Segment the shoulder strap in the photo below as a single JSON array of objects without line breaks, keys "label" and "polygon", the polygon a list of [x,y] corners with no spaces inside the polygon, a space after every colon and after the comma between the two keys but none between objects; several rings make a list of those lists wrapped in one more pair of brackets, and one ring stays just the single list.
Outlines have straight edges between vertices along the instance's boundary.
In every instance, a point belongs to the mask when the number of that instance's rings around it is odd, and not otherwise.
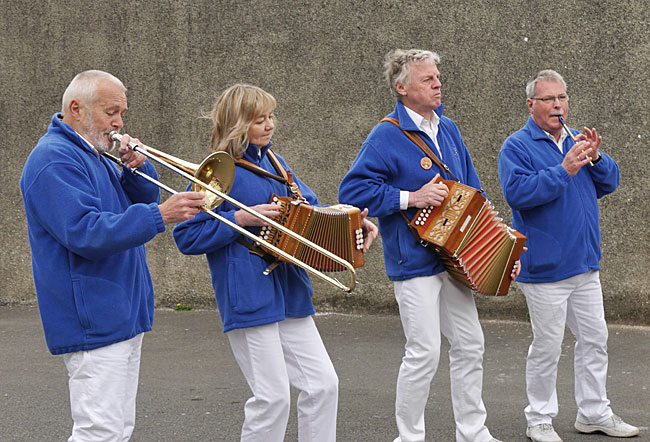
[{"label": "shoulder strap", "polygon": [[276,260],[274,256],[266,252],[260,247],[245,240],[242,236],[238,236],[236,240],[238,243],[249,249],[249,252],[258,256],[270,263]]},{"label": "shoulder strap", "polygon": [[297,184],[293,179],[291,172],[285,169],[273,151],[270,149],[266,151],[271,163],[278,173],[280,173],[286,181],[293,198],[298,199],[305,200]]},{"label": "shoulder strap", "polygon": [[236,159],[235,164],[253,172],[259,175],[265,176],[276,180],[284,184],[288,183],[286,179],[280,176],[271,173],[265,170],[251,162],[247,160],[243,159]]},{"label": "shoulder strap", "polygon": [[285,169],[275,154],[269,149],[266,154],[278,175],[273,174],[245,159],[236,159],[235,164],[253,172],[254,173],[273,179],[287,185],[293,197],[299,199],[304,199],[302,193],[297,185],[293,180],[291,172]]},{"label": "shoulder strap", "polygon": [[[450,174],[454,178],[458,181],[460,181],[450,170],[447,165],[442,162],[431,150],[417,133],[404,130],[399,127],[399,123],[397,119],[386,117],[379,122],[389,122],[395,125],[413,142],[439,167]],[[403,210],[399,211],[406,223],[408,228],[414,236],[418,243],[424,247],[428,247],[428,243],[422,240],[417,231],[410,223],[410,221]]]},{"label": "shoulder strap", "polygon": [[418,133],[404,130],[399,127],[399,123],[397,119],[386,117],[379,122],[389,122],[394,124],[431,159],[436,165],[449,174],[457,181],[461,182],[451,171],[446,164],[441,161],[433,152],[420,136]]}]

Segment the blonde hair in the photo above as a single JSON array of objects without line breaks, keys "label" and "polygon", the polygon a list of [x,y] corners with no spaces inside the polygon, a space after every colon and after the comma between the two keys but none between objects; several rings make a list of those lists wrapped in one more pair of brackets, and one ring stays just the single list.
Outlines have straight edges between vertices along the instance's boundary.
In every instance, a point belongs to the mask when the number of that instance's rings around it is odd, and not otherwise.
[{"label": "blonde hair", "polygon": [[235,158],[241,158],[249,145],[248,134],[249,128],[259,116],[267,112],[272,112],[276,107],[276,101],[274,97],[259,87],[240,83],[232,86],[223,92],[214,104],[209,116],[213,123],[213,129],[211,139],[211,149],[215,151],[225,151]]}]

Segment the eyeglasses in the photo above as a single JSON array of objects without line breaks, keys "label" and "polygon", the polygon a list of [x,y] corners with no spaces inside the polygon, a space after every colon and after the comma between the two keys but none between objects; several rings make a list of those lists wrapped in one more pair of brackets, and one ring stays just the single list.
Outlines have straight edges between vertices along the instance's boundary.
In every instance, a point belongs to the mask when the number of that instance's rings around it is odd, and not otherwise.
[{"label": "eyeglasses", "polygon": [[568,95],[564,94],[563,94],[558,96],[538,97],[533,97],[532,100],[536,100],[541,101],[547,104],[549,104],[554,103],[556,99],[561,103],[566,103],[569,99]]}]

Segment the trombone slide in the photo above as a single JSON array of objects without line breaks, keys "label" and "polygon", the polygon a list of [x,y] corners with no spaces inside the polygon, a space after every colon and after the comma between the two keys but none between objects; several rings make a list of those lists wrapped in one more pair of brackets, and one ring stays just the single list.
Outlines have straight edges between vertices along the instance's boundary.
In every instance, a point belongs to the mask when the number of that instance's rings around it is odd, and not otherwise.
[{"label": "trombone slide", "polygon": [[[128,146],[134,151],[139,153],[184,177],[193,183],[193,190],[209,192],[219,199],[218,203],[212,207],[201,207],[202,211],[232,228],[252,240],[263,245],[276,253],[287,261],[300,267],[340,289],[350,293],[355,287],[355,270],[352,264],[269,218],[231,197],[221,190],[215,188],[210,184],[221,181],[210,171],[211,180],[209,185],[196,177],[202,174],[202,166],[209,164],[209,160],[215,155],[221,154],[219,161],[229,158],[223,163],[232,165],[232,175],[226,181],[226,192],[230,190],[234,176],[234,163],[230,155],[224,152],[215,152],[203,161],[200,166],[185,162],[155,149],[129,142]],[[350,282],[348,286],[301,261],[231,221],[212,211],[224,199],[235,206],[264,221],[300,242],[344,266],[350,273]],[[157,185],[162,189],[174,195],[178,192],[159,181],[141,172],[135,168],[130,168],[131,172]],[[122,135],[114,131],[109,134],[109,139],[115,141],[121,141]],[[103,153],[106,157],[120,165],[123,165],[120,159],[108,153]],[[189,174],[194,171],[194,175]]]}]

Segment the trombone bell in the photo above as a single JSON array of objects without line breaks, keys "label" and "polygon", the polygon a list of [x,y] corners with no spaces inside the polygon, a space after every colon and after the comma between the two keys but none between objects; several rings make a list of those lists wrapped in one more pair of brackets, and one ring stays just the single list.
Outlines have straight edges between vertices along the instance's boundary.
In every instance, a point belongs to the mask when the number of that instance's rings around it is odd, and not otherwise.
[{"label": "trombone bell", "polygon": [[[233,159],[228,153],[222,151],[211,154],[203,160],[193,173],[194,177],[201,182],[226,194],[229,193],[233,183],[235,174],[235,168]],[[213,210],[223,202],[223,199],[213,192],[207,191],[205,187],[193,182],[191,187],[192,191],[202,192],[205,196],[205,205],[209,210]]]}]

